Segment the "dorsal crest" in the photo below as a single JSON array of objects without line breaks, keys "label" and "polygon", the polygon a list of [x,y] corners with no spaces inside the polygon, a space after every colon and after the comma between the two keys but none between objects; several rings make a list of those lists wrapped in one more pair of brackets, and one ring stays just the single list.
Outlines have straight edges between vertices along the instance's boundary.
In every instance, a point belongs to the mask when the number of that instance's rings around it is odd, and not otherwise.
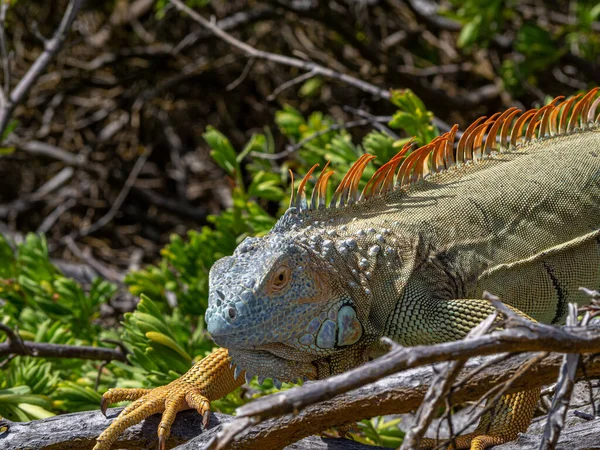
[{"label": "dorsal crest", "polygon": [[[297,190],[293,189],[289,207],[295,207],[297,211],[302,211],[341,207],[382,195],[392,190],[405,188],[428,176],[473,162],[488,158],[495,152],[511,151],[535,141],[561,136],[596,127],[600,121],[600,113],[596,115],[600,102],[600,96],[595,98],[600,88],[596,87],[585,94],[579,94],[567,100],[560,96],[541,108],[523,111],[513,107],[489,117],[481,117],[471,124],[460,136],[454,150],[458,128],[456,124],[450,130],[427,144],[415,149],[414,138],[404,145],[398,153],[376,171],[359,194],[359,183],[367,164],[376,157],[369,154],[362,154],[344,176],[336,189],[328,206],[326,204],[326,196],[329,179],[334,171],[328,170],[329,161],[321,172],[313,189],[310,202],[307,201],[306,188],[308,181],[319,165],[315,164],[302,179]],[[295,183],[292,175],[292,187]]]}]

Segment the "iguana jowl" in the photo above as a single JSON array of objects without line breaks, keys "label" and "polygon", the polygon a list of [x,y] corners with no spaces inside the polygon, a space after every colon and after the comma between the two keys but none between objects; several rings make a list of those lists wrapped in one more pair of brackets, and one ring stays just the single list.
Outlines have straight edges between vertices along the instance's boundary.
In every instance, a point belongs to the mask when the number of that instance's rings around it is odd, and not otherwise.
[{"label": "iguana jowl", "polygon": [[[568,302],[585,302],[578,286],[600,288],[600,132],[598,88],[584,95],[522,113],[514,108],[474,123],[463,133],[454,152],[456,128],[409,154],[410,144],[376,171],[359,196],[358,185],[364,168],[373,157],[364,154],[346,174],[328,206],[324,200],[330,171],[324,168],[308,200],[304,190],[314,167],[301,182],[290,208],[266,237],[245,239],[232,256],[219,260],[211,270],[209,305],[206,315],[209,332],[222,348],[201,361],[179,379],[158,389],[113,389],[104,394],[103,405],[123,400],[134,400],[98,439],[96,450],[108,449],[124,429],[156,412],[164,412],[158,433],[160,444],[164,444],[177,411],[191,407],[208,417],[209,401],[220,398],[253,376],[276,378],[276,383],[304,378],[320,379],[358,365],[383,351],[379,339],[386,335],[404,345],[430,344],[459,339],[494,310],[488,301],[479,299],[486,289],[519,312],[541,322],[559,324],[565,318]],[[493,416],[484,416],[476,432],[457,439],[458,448],[481,449],[513,439],[529,425],[539,394],[538,389],[503,396]],[[428,449],[436,443],[427,439],[422,445]]]}]

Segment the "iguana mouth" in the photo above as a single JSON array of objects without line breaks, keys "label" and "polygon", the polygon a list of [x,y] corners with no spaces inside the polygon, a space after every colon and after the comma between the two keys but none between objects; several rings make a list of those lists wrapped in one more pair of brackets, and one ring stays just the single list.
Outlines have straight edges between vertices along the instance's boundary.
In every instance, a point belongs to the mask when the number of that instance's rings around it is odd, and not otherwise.
[{"label": "iguana mouth", "polygon": [[[232,359],[232,366],[235,366],[235,377],[237,378],[243,370],[246,372],[246,382],[249,382],[256,375],[258,375],[258,381],[261,385],[266,378],[271,378],[278,389],[283,381],[293,383],[317,378],[317,370],[312,360],[307,359],[306,355],[302,358],[299,357],[300,352],[282,344],[277,344],[280,346],[277,350],[272,348],[238,349],[229,349],[229,354]],[[288,349],[288,354],[283,350],[283,346]],[[298,358],[296,359],[290,358],[290,356]]]}]

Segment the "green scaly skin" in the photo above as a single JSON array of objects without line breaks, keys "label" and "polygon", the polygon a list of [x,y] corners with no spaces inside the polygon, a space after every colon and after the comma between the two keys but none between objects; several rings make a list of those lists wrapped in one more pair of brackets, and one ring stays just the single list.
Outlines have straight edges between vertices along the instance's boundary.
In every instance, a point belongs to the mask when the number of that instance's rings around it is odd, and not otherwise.
[{"label": "green scaly skin", "polygon": [[[138,398],[99,438],[96,450],[108,449],[123,429],[157,411],[166,411],[159,431],[163,445],[177,410],[193,407],[206,415],[209,401],[223,395],[254,375],[274,378],[276,383],[304,378],[320,379],[356,366],[381,353],[380,337],[387,336],[406,346],[433,344],[462,338],[495,309],[488,301],[479,299],[484,290],[492,292],[518,312],[540,322],[558,324],[564,320],[569,302],[585,303],[586,299],[578,287],[600,288],[600,125],[595,115],[598,102],[595,89],[579,101],[550,106],[515,117],[508,113],[472,129],[460,139],[456,153],[451,150],[455,130],[406,157],[394,159],[376,173],[361,200],[356,189],[368,157],[363,157],[353,166],[336,192],[332,206],[324,207],[324,178],[318,180],[311,203],[304,198],[304,180],[291,207],[267,237],[244,240],[232,257],[223,258],[211,269],[209,307],[206,316],[209,331],[222,348],[218,365],[208,357],[170,385],[150,391],[113,390],[104,395],[107,402]],[[458,447],[476,450],[515,439],[529,425],[539,394],[537,389],[504,396],[493,413],[483,417],[476,432],[457,439]],[[424,440],[422,448],[432,448],[436,441]]]}]

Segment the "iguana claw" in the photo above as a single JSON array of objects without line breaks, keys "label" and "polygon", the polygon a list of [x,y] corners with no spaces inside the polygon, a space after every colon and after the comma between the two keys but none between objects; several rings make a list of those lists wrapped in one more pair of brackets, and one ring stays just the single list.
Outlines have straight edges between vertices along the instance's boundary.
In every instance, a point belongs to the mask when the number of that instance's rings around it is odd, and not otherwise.
[{"label": "iguana claw", "polygon": [[106,418],[106,412],[108,405],[108,404],[105,397],[103,395],[100,405],[101,412]]}]

